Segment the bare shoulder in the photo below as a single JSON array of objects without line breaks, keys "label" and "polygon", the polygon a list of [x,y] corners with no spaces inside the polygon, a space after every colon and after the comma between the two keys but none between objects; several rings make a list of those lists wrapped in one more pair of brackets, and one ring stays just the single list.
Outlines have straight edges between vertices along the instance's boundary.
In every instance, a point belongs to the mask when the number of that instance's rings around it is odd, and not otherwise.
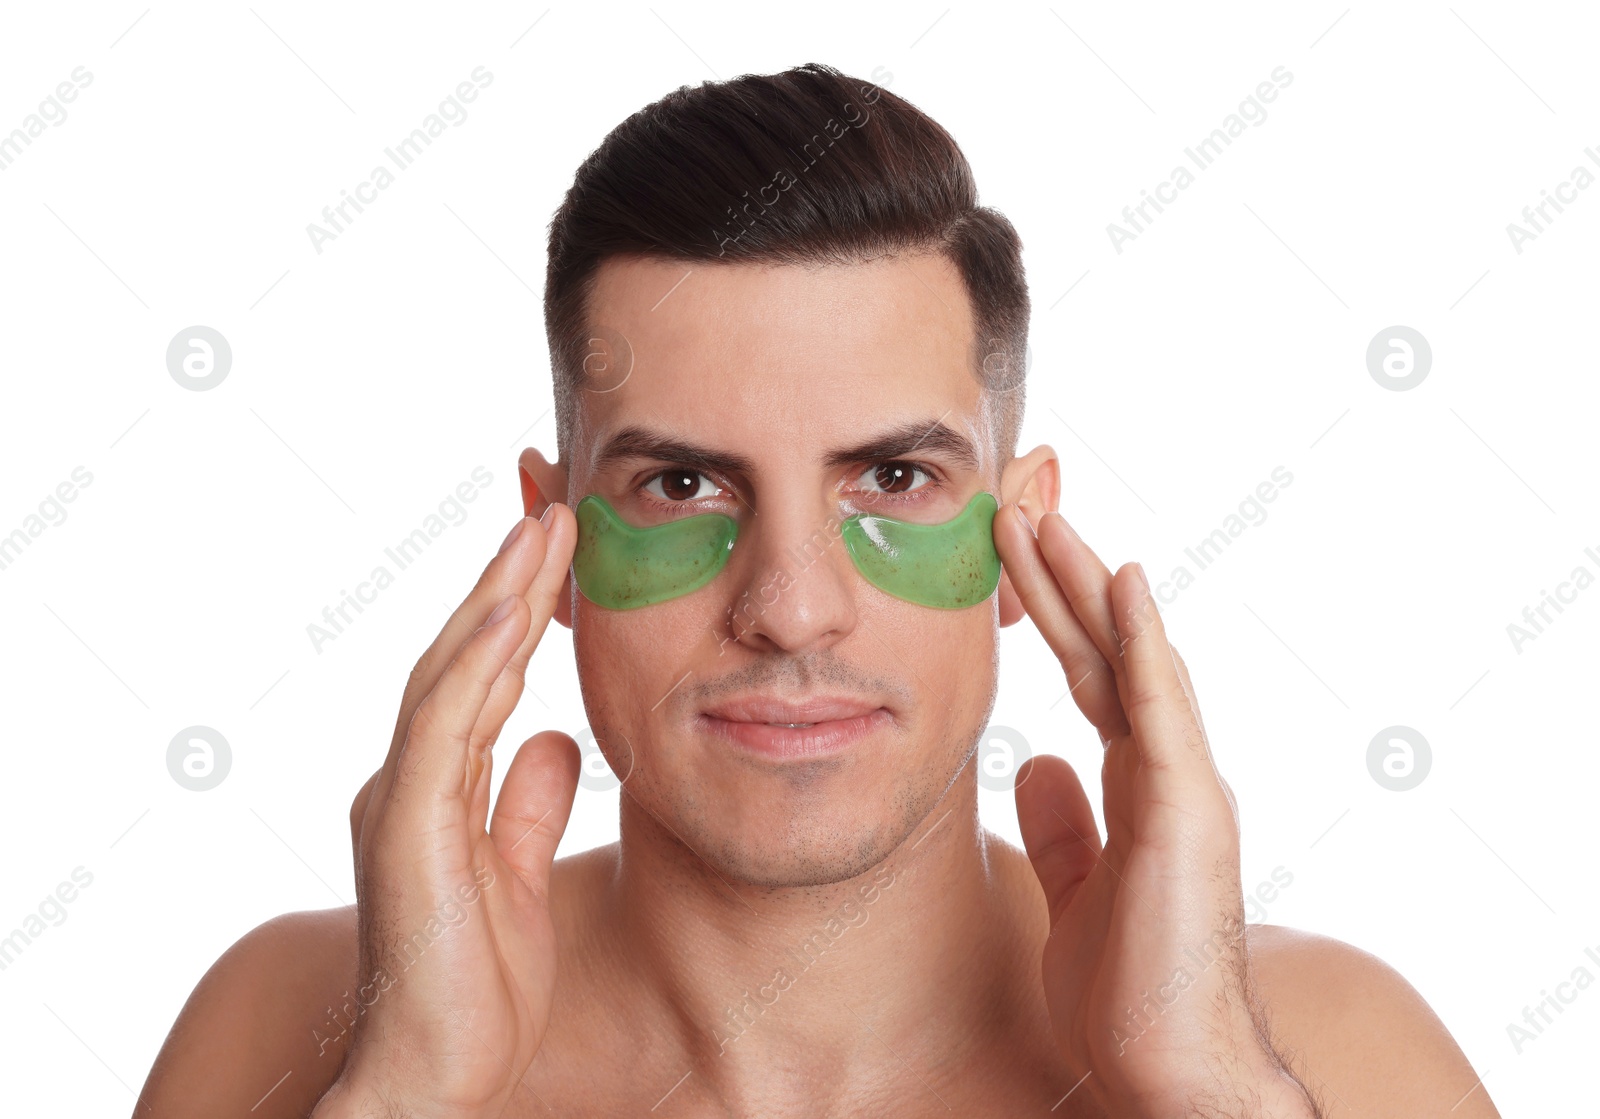
[{"label": "bare shoulder", "polygon": [[[159,1115],[166,1119],[209,1119],[220,1114],[250,1115],[252,1119],[305,1116],[333,1083],[341,1066],[351,1028],[363,1009],[358,977],[357,909],[350,906],[285,913],[248,931],[214,962],[193,990],[158,1053],[140,1095],[135,1116]],[[553,869],[559,923],[570,929],[582,926],[581,900],[587,884],[610,872],[615,863],[615,844],[558,859]]]},{"label": "bare shoulder", "polygon": [[292,912],[268,920],[245,934],[215,961],[196,986],[173,1025],[146,1079],[135,1114],[177,1119],[232,1113],[261,1117],[306,1115],[332,1082],[342,1062],[346,1017],[343,1001],[356,987],[356,909],[351,907]]},{"label": "bare shoulder", "polygon": [[1398,971],[1374,955],[1339,940],[1283,926],[1250,925],[1247,940],[1257,994],[1265,1005],[1274,1041],[1295,1074],[1316,1093],[1327,1117],[1449,1115],[1454,1119],[1498,1119],[1498,1113],[1460,1047],[1425,1000]]}]

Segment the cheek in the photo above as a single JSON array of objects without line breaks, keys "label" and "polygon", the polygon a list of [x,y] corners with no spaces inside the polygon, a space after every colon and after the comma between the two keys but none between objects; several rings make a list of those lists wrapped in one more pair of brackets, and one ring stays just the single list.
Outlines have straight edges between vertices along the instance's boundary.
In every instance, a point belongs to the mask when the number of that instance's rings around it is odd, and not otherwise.
[{"label": "cheek", "polygon": [[659,714],[665,705],[655,706],[663,694],[709,652],[715,655],[715,643],[704,606],[687,598],[657,605],[645,610],[617,610],[600,607],[579,591],[574,606],[573,644],[586,702],[591,694],[604,699],[610,712],[634,720],[652,711]]},{"label": "cheek", "polygon": [[707,670],[718,663],[718,638],[713,629],[718,600],[708,592],[688,595],[644,609],[614,610],[597,606],[578,591],[574,603],[573,647],[584,710],[593,733],[631,742],[641,777],[665,763],[661,742],[681,736],[694,689],[716,671]]},{"label": "cheek", "polygon": [[992,595],[979,605],[957,610],[929,609],[874,592],[861,598],[863,640],[859,654],[909,689],[913,721],[911,729],[920,750],[931,753],[953,737],[961,740],[970,728],[973,742],[992,710],[998,688],[999,661],[998,596]]}]

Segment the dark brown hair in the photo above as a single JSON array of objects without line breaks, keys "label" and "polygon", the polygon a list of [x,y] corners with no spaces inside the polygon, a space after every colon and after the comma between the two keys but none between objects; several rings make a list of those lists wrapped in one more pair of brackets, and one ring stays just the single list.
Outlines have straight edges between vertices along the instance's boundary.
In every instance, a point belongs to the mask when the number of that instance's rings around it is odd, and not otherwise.
[{"label": "dark brown hair", "polygon": [[638,255],[699,263],[854,264],[902,252],[939,251],[956,266],[970,295],[974,325],[973,371],[990,398],[996,451],[1002,464],[1015,454],[1024,403],[1025,350],[1030,308],[1016,230],[1001,213],[979,205],[972,170],[954,139],[934,120],[896,94],[822,64],[811,63],[782,72],[681,87],[628,117],[584,160],[550,226],[544,313],[553,366],[559,460],[569,462],[591,333],[585,310],[600,264],[612,256]]}]

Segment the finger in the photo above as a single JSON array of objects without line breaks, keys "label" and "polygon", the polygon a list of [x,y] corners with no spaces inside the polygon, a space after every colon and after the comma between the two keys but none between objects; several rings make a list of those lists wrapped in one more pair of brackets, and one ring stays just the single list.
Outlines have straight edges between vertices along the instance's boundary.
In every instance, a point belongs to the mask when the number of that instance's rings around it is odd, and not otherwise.
[{"label": "finger", "polygon": [[1175,645],[1170,645],[1172,656],[1181,682],[1204,741],[1207,755],[1210,759],[1218,781],[1227,799],[1237,828],[1239,824],[1239,813],[1237,801],[1230,784],[1216,767],[1215,756],[1210,746],[1209,737],[1204,727],[1203,716],[1198,702],[1197,695],[1184,659]]},{"label": "finger", "polygon": [[530,620],[529,607],[519,594],[510,594],[464,644],[432,690],[416,708],[400,752],[388,776],[388,792],[383,801],[382,827],[387,834],[392,826],[399,837],[421,836],[440,828],[440,806],[453,801],[461,806],[464,819],[471,788],[467,783],[468,753],[473,730],[494,682],[524,636]]},{"label": "finger", "polygon": [[538,527],[532,530],[536,536],[542,534],[542,542],[531,541],[529,558],[538,560],[534,574],[524,594],[533,615],[533,622],[527,635],[514,656],[511,664],[519,669],[525,668],[559,605],[559,596],[571,565],[578,537],[577,522],[571,508],[563,503],[555,502],[548,505],[540,520],[530,522]]},{"label": "finger", "polygon": [[371,794],[382,773],[381,766],[366,781],[360,788],[352,801],[349,818],[351,828],[353,849],[359,856],[362,827],[371,798]]},{"label": "finger", "polygon": [[505,722],[515,708],[525,688],[526,669],[559,604],[559,597],[570,566],[577,538],[576,518],[565,504],[551,503],[545,511],[548,527],[537,521],[536,531],[544,535],[544,544],[528,544],[529,548],[542,549],[541,562],[523,596],[531,610],[531,621],[528,632],[508,663],[506,671],[496,679],[474,730],[472,749],[473,769],[471,780],[475,785],[479,769],[486,769],[492,764],[488,752]]},{"label": "finger", "polygon": [[1103,856],[1120,873],[1135,843],[1134,814],[1137,803],[1139,762],[1138,748],[1131,734],[1111,742],[1104,752],[1101,779],[1106,838]]},{"label": "finger", "polygon": [[1098,861],[1103,847],[1091,806],[1075,771],[1064,759],[1053,755],[1040,755],[1027,761],[1019,771],[1015,792],[1018,820],[1027,853],[1047,897],[1052,928]]},{"label": "finger", "polygon": [[417,705],[433,690],[446,666],[453,660],[463,644],[482,624],[492,610],[509,594],[524,592],[543,563],[545,552],[544,536],[537,521],[524,517],[516,523],[501,550],[485,567],[476,584],[451,614],[413,668],[403,696],[388,759],[392,761],[398,750]]},{"label": "finger", "polygon": [[[546,530],[540,521],[525,517],[518,522],[473,589],[452,614],[413,670],[403,697],[394,735],[371,801],[382,806],[389,801],[396,764],[419,703],[436,688],[446,666],[452,662],[498,604],[509,595],[527,595],[537,575],[546,569],[551,550]],[[552,505],[547,512],[553,525],[564,524],[569,542],[565,546],[568,564],[577,529],[568,509]],[[518,677],[517,686],[495,723],[496,734],[519,696],[526,656],[513,668]],[[529,629],[542,635],[550,616],[537,598],[529,604],[534,611]],[[530,651],[538,643],[536,638],[530,643],[524,640]]]},{"label": "finger", "polygon": [[1042,553],[1063,589],[1076,617],[1112,669],[1120,668],[1120,650],[1112,613],[1111,594],[1112,574],[1098,556],[1076,533],[1059,512],[1051,511],[1041,517],[1038,533]]},{"label": "finger", "polygon": [[1075,613],[1058,578],[1049,565],[1023,512],[1012,502],[998,512],[993,523],[994,542],[1020,601],[1062,666],[1078,709],[1104,734],[1127,732],[1113,671]]},{"label": "finger", "polygon": [[1234,823],[1235,831],[1240,828],[1240,817],[1237,799],[1230,785],[1219,771],[1217,777],[1226,797]]},{"label": "finger", "polygon": [[574,738],[557,731],[544,731],[526,740],[512,759],[495,805],[489,832],[500,856],[539,899],[547,898],[552,862],[569,818],[579,775],[580,753]]},{"label": "finger", "polygon": [[1155,800],[1168,804],[1203,805],[1194,798],[1214,791],[1220,804],[1225,802],[1205,745],[1204,737],[1187,697],[1159,615],[1139,565],[1131,563],[1120,568],[1112,585],[1125,666],[1124,706],[1138,747],[1139,759],[1151,783]]},{"label": "finger", "polygon": [[1197,724],[1200,728],[1202,736],[1206,741],[1209,751],[1209,739],[1206,735],[1203,720],[1198,701],[1185,661],[1176,647],[1168,642],[1177,673]]},{"label": "finger", "polygon": [[[481,754],[473,747],[469,762],[469,771],[467,780],[471,790],[468,796],[468,834],[474,842],[487,831],[493,770],[493,756],[491,748],[486,747]],[[474,742],[479,731],[476,724],[474,730]],[[484,721],[480,714],[479,725]]]}]

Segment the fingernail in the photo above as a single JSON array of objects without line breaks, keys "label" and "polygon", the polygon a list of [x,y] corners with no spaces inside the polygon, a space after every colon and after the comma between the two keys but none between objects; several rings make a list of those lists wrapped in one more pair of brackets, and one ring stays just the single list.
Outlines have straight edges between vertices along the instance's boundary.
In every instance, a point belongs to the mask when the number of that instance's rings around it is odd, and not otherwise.
[{"label": "fingernail", "polygon": [[1135,562],[1134,566],[1141,585],[1146,595],[1150,594],[1150,588],[1147,577],[1141,563]]},{"label": "fingernail", "polygon": [[548,530],[552,522],[554,503],[550,503],[539,519],[542,526]]},{"label": "fingernail", "polygon": [[508,595],[495,609],[486,620],[485,627],[493,626],[506,618],[510,613],[516,598],[516,595]]},{"label": "fingernail", "polygon": [[502,553],[510,547],[511,547],[524,528],[527,522],[527,518],[523,517],[517,521],[504,540],[497,553]]}]

